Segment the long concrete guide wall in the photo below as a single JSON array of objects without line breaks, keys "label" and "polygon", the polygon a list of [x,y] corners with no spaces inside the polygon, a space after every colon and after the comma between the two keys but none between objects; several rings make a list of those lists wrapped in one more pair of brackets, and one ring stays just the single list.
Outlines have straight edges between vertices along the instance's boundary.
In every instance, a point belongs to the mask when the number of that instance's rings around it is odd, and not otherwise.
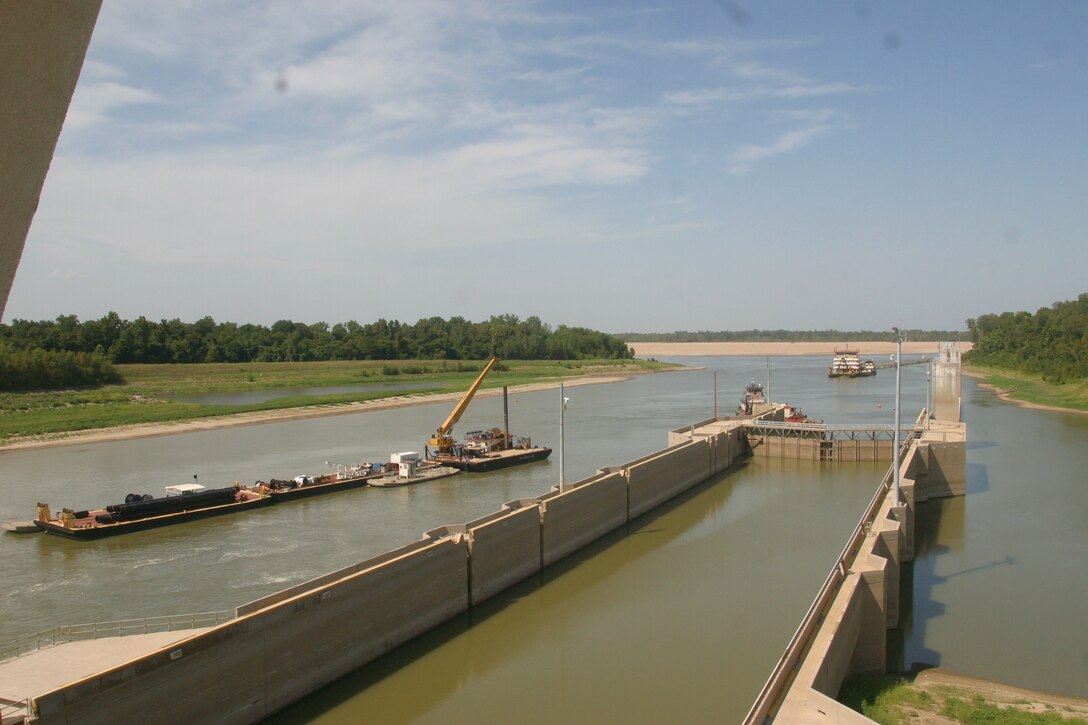
[{"label": "long concrete guide wall", "polygon": [[747,451],[737,421],[712,421],[704,428],[689,431],[685,440],[670,440],[670,447],[626,464],[600,470],[595,475],[534,498],[508,502],[498,511],[467,523],[444,526],[425,533],[422,540],[238,607],[233,620],[124,665],[33,698],[32,704],[41,724],[134,722],[154,711],[156,723],[249,723],[258,721],[431,628],[461,614],[708,478]]}]

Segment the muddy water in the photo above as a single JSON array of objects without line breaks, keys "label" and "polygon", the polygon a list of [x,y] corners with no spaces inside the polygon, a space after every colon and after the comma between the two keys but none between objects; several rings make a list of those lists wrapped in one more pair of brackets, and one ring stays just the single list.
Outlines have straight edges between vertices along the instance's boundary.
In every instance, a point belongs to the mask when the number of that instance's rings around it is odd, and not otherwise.
[{"label": "muddy water", "polygon": [[[883,467],[750,460],[722,479],[699,487],[680,500],[484,607],[312,696],[278,718],[282,722],[437,722],[442,721],[733,722],[742,717],[810,602],[883,473]],[[910,576],[920,600],[902,636],[905,657],[951,666],[1033,687],[1031,672],[1041,672],[1051,690],[1085,695],[1085,573],[1086,527],[1063,525],[1084,520],[1083,474],[1088,431],[1080,418],[1010,408],[967,382],[964,414],[970,427],[968,497],[922,511],[919,560]],[[497,509],[503,501],[542,494],[558,480],[558,455],[548,461],[515,469],[390,490],[365,489],[90,544],[43,536],[3,537],[0,641],[61,624],[225,609],[410,541],[437,525],[466,521]],[[384,460],[390,451],[417,450],[449,409],[440,405],[164,437],[0,454],[0,519],[29,518],[37,500],[81,508],[193,479],[210,486],[324,471],[324,461]],[[567,389],[566,476],[571,481],[665,446],[667,432],[713,414],[713,377],[709,370],[635,377],[627,382]],[[824,358],[771,358],[771,395],[830,422],[891,422],[895,378],[888,370],[866,380],[829,381]],[[511,404],[511,428],[541,444],[558,446],[558,392],[518,395]],[[748,379],[766,380],[765,358],[684,358],[681,362],[718,368],[719,413],[730,411]],[[925,366],[904,367],[903,409],[910,420],[925,403]],[[500,424],[501,400],[474,402],[458,431]],[[1045,431],[1053,448],[1043,462],[1032,457],[1034,431]],[[1015,616],[1016,633],[1003,623]]]}]

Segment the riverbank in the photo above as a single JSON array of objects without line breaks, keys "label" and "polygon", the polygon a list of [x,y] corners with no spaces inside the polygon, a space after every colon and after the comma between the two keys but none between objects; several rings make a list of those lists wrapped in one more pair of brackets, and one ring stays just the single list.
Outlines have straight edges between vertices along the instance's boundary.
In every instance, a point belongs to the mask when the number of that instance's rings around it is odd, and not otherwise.
[{"label": "riverbank", "polygon": [[[175,421],[116,426],[76,431],[68,431],[9,439],[0,444],[0,453],[7,451],[133,439],[313,418],[356,414],[397,408],[459,401],[464,395],[464,391],[449,393],[403,395],[364,401],[326,405],[305,406]],[[585,376],[562,380],[563,384],[568,387],[584,385],[621,382],[636,371],[621,376]],[[523,393],[558,388],[560,380],[509,386],[509,393]],[[501,396],[502,390],[493,388],[477,391],[476,398]]]},{"label": "riverbank", "polygon": [[[637,358],[688,356],[774,356],[833,355],[837,349],[847,348],[858,351],[863,356],[889,355],[896,351],[896,343],[883,341],[863,342],[702,342],[692,343],[630,342],[626,344],[633,349]],[[904,354],[936,354],[940,341],[903,341]],[[969,342],[957,342],[958,349],[962,352],[970,350],[973,344]]]},{"label": "riverbank", "polygon": [[1062,385],[1056,385],[1045,382],[1038,378],[991,369],[964,366],[963,374],[977,379],[979,387],[992,391],[998,399],[1023,408],[1072,413],[1084,415],[1088,414],[1088,381],[1079,381]]},{"label": "riverbank", "polygon": [[981,679],[937,667],[922,669],[905,677],[860,678],[847,683],[841,700],[879,724],[906,722],[927,725],[982,722],[1048,723],[1061,721],[1085,722],[1088,717],[1088,699],[1069,697],[1031,690],[999,682]]}]

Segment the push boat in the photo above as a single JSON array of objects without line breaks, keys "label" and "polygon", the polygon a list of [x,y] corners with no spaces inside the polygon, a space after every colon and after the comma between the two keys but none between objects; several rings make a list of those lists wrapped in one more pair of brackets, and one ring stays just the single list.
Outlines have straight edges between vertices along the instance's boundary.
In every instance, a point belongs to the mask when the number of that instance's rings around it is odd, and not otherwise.
[{"label": "push boat", "polygon": [[876,376],[876,365],[871,359],[861,360],[857,350],[850,350],[849,347],[835,350],[832,363],[828,370],[828,378],[850,378]]},{"label": "push boat", "polygon": [[757,405],[765,405],[767,401],[764,392],[764,386],[753,379],[745,388],[736,414],[739,416],[749,416],[755,414],[755,409]]}]

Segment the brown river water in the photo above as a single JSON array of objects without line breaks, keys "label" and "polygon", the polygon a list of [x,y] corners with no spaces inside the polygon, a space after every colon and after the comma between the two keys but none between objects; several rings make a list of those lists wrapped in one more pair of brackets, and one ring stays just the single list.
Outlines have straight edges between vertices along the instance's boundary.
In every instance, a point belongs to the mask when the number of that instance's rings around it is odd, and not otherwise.
[{"label": "brown river water", "polygon": [[[581,722],[736,722],[742,718],[816,593],[887,466],[749,460],[518,587],[302,701],[273,719],[279,723]],[[895,667],[920,661],[1032,688],[1088,697],[1088,529],[1087,525],[1088,416],[1022,409],[1003,403],[965,377],[963,410],[969,434],[967,496],[920,506],[917,561],[904,574],[915,599],[902,628],[890,634]],[[414,540],[425,530],[482,516],[512,499],[540,495],[559,480],[558,450],[548,462],[396,489],[363,489],[87,544],[43,535],[1,537],[0,641],[66,624],[226,609]],[[161,437],[0,453],[0,520],[31,518],[36,501],[81,508],[123,500],[128,492],[161,494],[163,486],[193,480],[209,486],[326,471],[325,464],[385,460],[392,451],[417,450],[450,409],[446,404]],[[565,465],[569,482],[666,446],[667,431],[710,417],[714,409],[712,372],[717,369],[719,414],[731,413],[747,380],[767,380],[767,358],[677,358],[705,370],[638,376],[624,382],[567,389]],[[771,397],[833,423],[892,423],[895,374],[884,369],[874,379],[827,380],[825,357],[770,358]],[[559,445],[558,390],[513,396],[510,428],[553,448]],[[903,367],[903,420],[911,422],[925,403],[925,365]],[[501,424],[501,400],[477,400],[457,427],[459,432]]]}]

